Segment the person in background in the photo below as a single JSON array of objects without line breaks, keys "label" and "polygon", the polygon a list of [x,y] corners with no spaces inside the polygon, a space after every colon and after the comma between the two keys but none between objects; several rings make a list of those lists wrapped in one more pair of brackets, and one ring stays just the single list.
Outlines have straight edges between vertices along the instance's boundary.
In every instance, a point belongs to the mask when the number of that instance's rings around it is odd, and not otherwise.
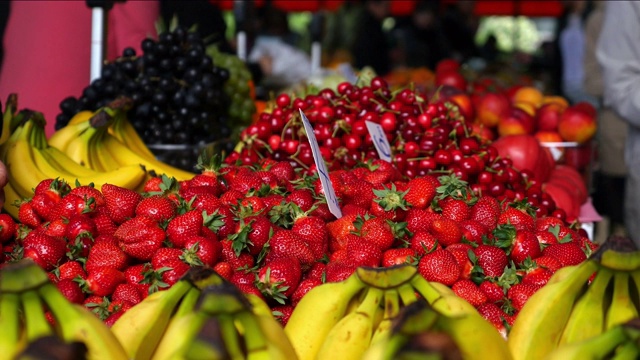
[{"label": "person in background", "polygon": [[596,48],[604,17],[605,1],[596,1],[594,5],[594,9],[588,17],[585,24],[585,40],[584,73],[589,75],[584,77],[584,88],[587,93],[597,98],[598,102],[598,114],[597,149],[599,167],[595,174],[596,182],[594,197],[594,204],[596,208],[605,218],[598,226],[603,228],[597,231],[602,237],[607,238],[611,233],[624,234],[624,223],[623,208],[625,181],[627,170],[624,160],[624,149],[627,133],[627,124],[610,107],[601,105],[604,94],[604,87],[601,68],[596,57]]},{"label": "person in background", "polygon": [[628,131],[624,157],[627,169],[624,208],[625,224],[628,234],[640,248],[640,35],[640,2],[632,1],[607,1],[604,19],[597,45],[596,54],[603,71],[604,104],[617,112],[628,125]]},{"label": "person in background", "polygon": [[386,0],[364,0],[364,11],[358,22],[355,39],[351,50],[354,60],[354,66],[359,69],[370,65],[378,75],[386,75],[391,69],[391,47],[389,39],[387,35],[383,30],[382,25],[383,20],[390,14],[390,1]]},{"label": "person in background", "polygon": [[[19,108],[28,108],[42,112],[47,120],[46,133],[48,137],[54,132],[55,118],[59,111],[59,103],[68,96],[79,96],[90,80],[91,32],[92,12],[85,1],[12,1],[7,25],[3,40],[4,48],[3,66],[0,72],[0,99],[6,99],[10,93],[17,93]],[[159,15],[159,3],[155,1],[138,1],[130,0],[123,3],[116,3],[108,13],[107,55],[107,59],[113,59],[121,55],[125,47],[132,47],[140,53],[140,45],[142,40],[155,33],[154,24]]]}]

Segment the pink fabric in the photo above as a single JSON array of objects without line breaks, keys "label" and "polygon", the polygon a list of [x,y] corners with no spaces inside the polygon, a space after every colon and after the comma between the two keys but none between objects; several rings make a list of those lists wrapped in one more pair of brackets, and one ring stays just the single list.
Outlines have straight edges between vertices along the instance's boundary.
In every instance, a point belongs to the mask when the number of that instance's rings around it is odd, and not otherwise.
[{"label": "pink fabric", "polygon": [[[91,11],[86,5],[85,1],[13,1],[4,39],[5,56],[0,77],[0,100],[4,102],[9,93],[18,93],[19,109],[27,108],[43,112],[47,121],[47,135],[54,133],[55,117],[59,112],[59,103],[67,96],[80,96],[84,87],[88,85],[90,73],[91,37]],[[109,13],[108,40],[107,59],[112,59],[121,54],[123,49],[128,46],[136,48],[138,52],[142,40],[149,35],[155,34],[154,23],[159,15],[159,6],[157,1],[136,1],[130,0],[124,3],[117,3]]]}]

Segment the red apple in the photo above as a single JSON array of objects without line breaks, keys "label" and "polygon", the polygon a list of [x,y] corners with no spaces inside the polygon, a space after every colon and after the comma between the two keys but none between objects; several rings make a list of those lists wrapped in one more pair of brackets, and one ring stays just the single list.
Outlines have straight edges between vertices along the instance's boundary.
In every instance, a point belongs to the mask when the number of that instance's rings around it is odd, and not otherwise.
[{"label": "red apple", "polygon": [[564,112],[564,108],[561,104],[557,103],[548,103],[541,106],[538,110],[536,114],[536,118],[537,126],[538,130],[545,131],[556,131],[558,126],[559,121],[563,112]]},{"label": "red apple", "polygon": [[451,71],[457,72],[460,68],[460,64],[457,60],[448,58],[440,61],[436,64],[436,67],[435,72],[438,73],[444,72]]},{"label": "red apple", "polygon": [[560,118],[558,125],[558,132],[565,141],[576,142],[582,144],[592,139],[596,132],[597,124],[595,113],[595,111],[591,111],[588,106],[578,104],[578,105],[571,106],[565,110]]},{"label": "red apple", "polygon": [[447,85],[454,87],[462,91],[466,91],[467,85],[466,79],[460,73],[456,71],[448,70],[449,71],[436,72],[435,80],[435,84],[437,87]]},{"label": "red apple", "polygon": [[503,93],[487,93],[479,98],[477,109],[477,120],[482,124],[488,127],[493,127],[497,126],[500,120],[508,115],[510,108],[510,103],[508,98]]},{"label": "red apple", "polygon": [[555,165],[553,158],[549,150],[541,146],[539,142],[533,135],[524,134],[522,135],[511,135],[498,138],[493,144],[501,157],[512,159],[513,167],[519,170],[530,170],[534,175],[535,179],[541,183],[545,182],[548,178]]},{"label": "red apple", "polygon": [[507,116],[500,119],[498,125],[498,134],[501,136],[528,134],[533,134],[535,127],[535,121],[533,117],[525,111],[519,108],[512,107]]},{"label": "red apple", "polygon": [[561,136],[555,131],[547,131],[539,130],[533,135],[542,143],[550,143],[563,142],[563,140]]}]

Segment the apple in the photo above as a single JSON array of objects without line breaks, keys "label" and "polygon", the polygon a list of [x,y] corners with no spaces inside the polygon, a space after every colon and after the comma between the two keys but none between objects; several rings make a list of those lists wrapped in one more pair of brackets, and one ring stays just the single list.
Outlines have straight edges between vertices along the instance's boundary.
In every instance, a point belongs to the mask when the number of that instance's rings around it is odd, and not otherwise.
[{"label": "apple", "polygon": [[552,102],[543,105],[539,108],[536,114],[536,121],[538,130],[545,131],[556,131],[558,126],[559,121],[565,109],[564,106],[556,102]]},{"label": "apple", "polygon": [[436,87],[447,85],[454,87],[462,91],[466,91],[467,85],[466,79],[458,71],[448,70],[447,71],[437,72],[436,71],[435,82]]},{"label": "apple", "polygon": [[471,98],[468,94],[464,93],[460,93],[447,98],[456,104],[461,114],[465,119],[468,122],[472,121],[474,117],[474,107]]},{"label": "apple", "polygon": [[497,126],[501,118],[505,117],[509,113],[510,107],[510,101],[503,93],[486,93],[479,98],[477,109],[477,120],[482,124],[488,127],[493,127]]},{"label": "apple", "polygon": [[574,142],[581,144],[586,142],[592,139],[596,132],[597,125],[596,112],[591,110],[589,107],[593,108],[588,104],[584,105],[578,104],[571,106],[564,111],[561,116],[558,123],[558,132],[565,141]]},{"label": "apple", "polygon": [[498,134],[501,136],[528,134],[533,134],[535,129],[535,119],[525,111],[519,108],[512,107],[507,116],[500,119],[498,125]]},{"label": "apple", "polygon": [[436,64],[436,67],[435,72],[438,73],[452,71],[456,72],[460,69],[460,64],[457,60],[448,58],[440,61]]},{"label": "apple", "polygon": [[555,131],[551,131],[539,130],[533,134],[541,143],[552,143],[563,142],[563,141],[562,137]]},{"label": "apple", "polygon": [[555,165],[553,158],[549,150],[541,146],[539,142],[533,135],[525,134],[521,135],[511,135],[498,138],[492,145],[496,148],[500,157],[511,159],[515,169],[522,170],[526,169],[531,171],[538,182],[543,183],[548,179]]},{"label": "apple", "polygon": [[549,194],[554,201],[556,206],[557,207],[565,211],[567,217],[567,221],[572,222],[578,218],[581,204],[575,195],[571,190],[567,188],[567,185],[557,182],[545,182],[542,187],[543,191]]}]

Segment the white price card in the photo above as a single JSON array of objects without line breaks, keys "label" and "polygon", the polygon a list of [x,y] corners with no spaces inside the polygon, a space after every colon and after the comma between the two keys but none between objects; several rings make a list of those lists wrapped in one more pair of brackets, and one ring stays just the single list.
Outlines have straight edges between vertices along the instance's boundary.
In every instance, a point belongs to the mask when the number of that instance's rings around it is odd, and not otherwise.
[{"label": "white price card", "polygon": [[342,214],[337,197],[330,179],[328,170],[320,151],[319,146],[312,127],[308,119],[301,109],[299,109],[305,131],[311,147],[314,160],[324,192],[330,212],[337,218],[341,218]]},{"label": "white price card", "polygon": [[370,121],[365,121],[368,131],[371,137],[378,154],[379,158],[383,160],[391,163],[392,159],[391,148],[385,133],[381,125]]}]

